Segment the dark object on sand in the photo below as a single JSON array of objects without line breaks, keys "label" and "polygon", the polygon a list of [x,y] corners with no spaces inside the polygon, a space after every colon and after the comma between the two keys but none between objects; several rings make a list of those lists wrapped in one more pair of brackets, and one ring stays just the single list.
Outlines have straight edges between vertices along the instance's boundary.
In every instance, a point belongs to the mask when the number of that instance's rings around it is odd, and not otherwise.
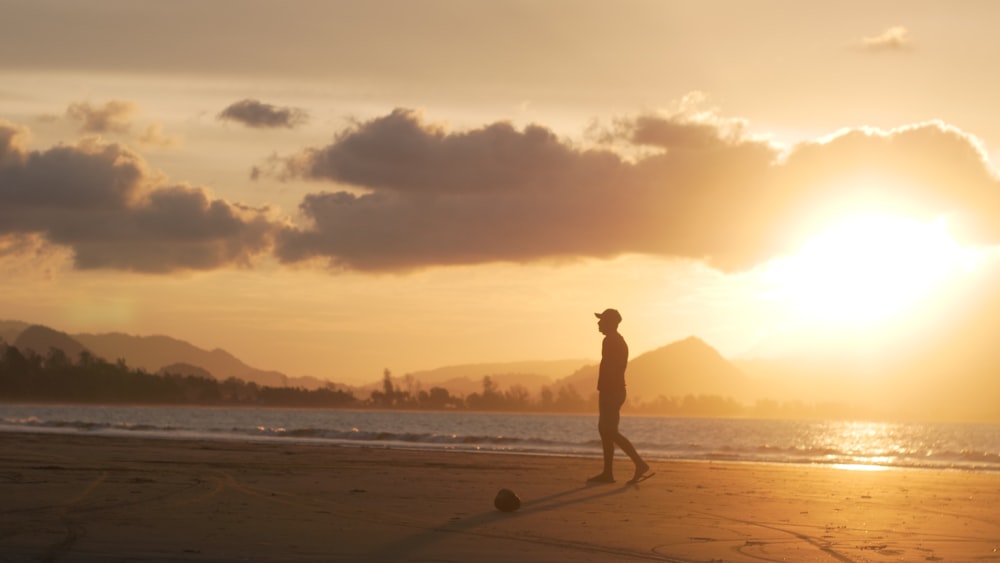
[{"label": "dark object on sand", "polygon": [[518,496],[510,489],[503,488],[499,490],[494,500],[494,506],[499,510],[505,512],[512,512],[517,510],[521,507],[521,502]]}]

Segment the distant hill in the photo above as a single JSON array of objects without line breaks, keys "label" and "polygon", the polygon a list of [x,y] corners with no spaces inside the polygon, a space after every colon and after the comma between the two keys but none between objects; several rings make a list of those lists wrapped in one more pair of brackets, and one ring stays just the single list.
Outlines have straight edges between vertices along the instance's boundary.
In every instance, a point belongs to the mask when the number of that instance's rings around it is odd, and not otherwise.
[{"label": "distant hill", "polygon": [[164,336],[133,336],[120,333],[72,335],[39,325],[32,325],[18,321],[0,321],[0,338],[23,351],[31,350],[44,357],[53,348],[61,349],[70,359],[76,361],[82,351],[86,350],[95,356],[113,362],[122,359],[131,367],[145,370],[151,373],[161,373],[166,368],[184,375],[192,374],[207,375],[222,380],[233,377],[264,386],[296,386],[313,389],[325,386],[329,382],[310,377],[291,378],[280,372],[262,370],[249,366],[224,350],[218,349],[207,351],[180,340]]},{"label": "distant hill", "polygon": [[14,342],[21,333],[31,325],[28,323],[17,321],[0,320],[0,341],[13,345]]},{"label": "distant hill", "polygon": [[[630,399],[637,401],[650,401],[660,396],[675,397],[690,395],[713,395],[742,399],[752,392],[752,383],[743,373],[708,344],[694,336],[639,355],[629,361],[626,376],[626,381]],[[557,385],[571,385],[584,396],[596,391],[599,364],[593,364],[582,369],[570,376],[557,381]]]},{"label": "distant hill", "polygon": [[[120,333],[70,335],[47,328],[14,321],[1,321],[0,334],[9,335],[14,346],[32,348],[44,356],[51,347],[63,349],[74,361],[84,349],[108,361],[122,359],[131,367],[143,369],[151,373],[174,373],[184,375],[209,375],[220,380],[234,377],[266,386],[294,386],[312,389],[330,385],[351,391],[361,398],[382,387],[382,380],[359,386],[335,385],[327,381],[311,377],[293,378],[279,372],[255,369],[222,349],[208,351],[181,340],[166,336],[137,336]],[[643,354],[630,360],[627,377],[631,398],[650,401],[661,395],[671,397],[689,394],[713,394],[737,398],[746,393],[747,381],[741,372],[703,341],[693,337]],[[519,385],[537,397],[544,386],[554,390],[571,384],[582,396],[590,396],[596,385],[598,365],[592,361],[576,359],[571,360],[505,362],[455,365],[392,377],[397,389],[406,390],[408,385],[424,390],[441,386],[457,397],[482,391],[483,378],[489,376],[500,391]]]},{"label": "distant hill", "polygon": [[85,346],[75,339],[68,335],[40,325],[31,325],[20,332],[11,344],[22,351],[32,351],[43,357],[47,356],[53,348],[61,350],[72,360],[76,362],[81,352],[87,350]]},{"label": "distant hill", "polygon": [[414,372],[413,376],[426,383],[439,383],[445,381],[467,377],[478,379],[485,375],[496,375],[500,374],[515,375],[523,375],[529,378],[538,376],[549,380],[566,376],[583,365],[587,364],[590,360],[578,359],[568,360],[536,361],[501,362],[455,365],[429,370]]},{"label": "distant hill", "polygon": [[[1000,331],[1000,294],[986,285],[960,293],[964,307],[944,306],[936,316],[913,326],[876,357],[867,357],[850,347],[835,348],[822,355],[729,361],[701,339],[692,337],[634,356],[629,363],[627,377],[630,399],[640,402],[653,402],[661,396],[671,398],[698,395],[724,396],[749,405],[760,399],[792,403],[858,406],[854,416],[955,420],[1000,420],[1000,346],[995,345]],[[0,320],[0,337],[8,344],[46,356],[56,347],[75,360],[85,350],[110,362],[123,358],[129,366],[153,373],[208,374],[220,380],[235,377],[264,386],[289,386],[313,389],[331,385],[365,399],[372,390],[381,389],[381,379],[362,386],[337,385],[314,377],[293,378],[279,372],[255,369],[222,349],[208,351],[168,336],[133,336],[119,333],[71,335],[43,326],[18,321]],[[596,392],[598,362],[585,360],[464,364],[394,376],[394,385],[401,390],[444,388],[457,397],[482,391],[483,378],[490,375],[497,389],[505,391],[516,385],[526,388],[534,398],[544,386],[554,392],[571,385],[582,398]]]},{"label": "distant hill", "polygon": [[180,340],[165,336],[135,336],[120,333],[96,334],[80,334],[73,336],[98,356],[111,360],[122,358],[132,367],[141,368],[151,372],[158,372],[163,366],[180,363],[196,366],[208,371],[217,379],[222,380],[234,377],[263,385],[280,387],[288,385],[288,377],[280,372],[260,370],[249,366],[224,350],[218,349],[207,351]]},{"label": "distant hill", "polygon": [[[436,369],[414,372],[409,374],[425,391],[435,386],[447,389],[453,395],[465,395],[482,391],[483,378],[489,375],[500,390],[506,390],[515,385],[523,386],[533,395],[537,396],[543,386],[551,385],[556,379],[564,377],[588,363],[588,360],[529,361],[469,364],[442,367]],[[357,389],[368,391],[381,388],[382,383],[379,381]],[[404,378],[393,377],[393,380],[403,382]]]}]

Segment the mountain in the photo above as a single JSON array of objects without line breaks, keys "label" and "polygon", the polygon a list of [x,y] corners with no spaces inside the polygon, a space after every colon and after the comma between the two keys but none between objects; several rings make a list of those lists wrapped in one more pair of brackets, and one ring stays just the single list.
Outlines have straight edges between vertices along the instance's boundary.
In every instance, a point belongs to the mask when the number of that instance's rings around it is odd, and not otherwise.
[{"label": "mountain", "polygon": [[[849,405],[851,416],[978,421],[1000,418],[1000,347],[996,346],[996,335],[1000,333],[1000,296],[990,285],[961,292],[965,307],[947,307],[920,323],[911,323],[907,332],[874,348],[835,346],[824,352],[801,356],[729,361],[704,341],[693,336],[631,358],[626,376],[630,399],[641,402],[692,395],[717,395],[751,405],[760,399],[809,405]],[[56,347],[75,361],[83,350],[109,361],[124,360],[129,366],[153,373],[209,374],[219,380],[234,377],[268,386],[290,386],[314,389],[333,384],[315,377],[291,378],[279,372],[255,369],[222,349],[208,351],[168,336],[132,336],[119,333],[70,335],[47,327],[16,321],[0,321],[0,337],[5,343],[46,356]],[[392,378],[397,389],[410,391],[441,386],[457,397],[482,391],[483,378],[489,375],[498,390],[505,391],[516,385],[526,388],[534,398],[544,386],[553,391],[572,385],[583,398],[596,392],[598,364],[584,360],[466,364],[423,371]],[[383,385],[381,380],[362,386],[335,385],[362,399]]]},{"label": "mountain", "polygon": [[[143,369],[151,373],[208,374],[220,380],[234,377],[266,386],[296,386],[313,389],[331,384],[313,377],[291,378],[279,372],[255,369],[222,349],[207,351],[184,341],[166,336],[136,336],[119,333],[70,335],[46,328],[13,321],[2,321],[0,325],[0,334],[13,337],[14,343],[30,347],[44,356],[52,346],[63,350],[75,360],[83,349],[109,361],[123,360],[131,367]],[[661,395],[671,397],[692,394],[719,395],[737,398],[746,394],[748,383],[743,374],[710,346],[696,338],[692,337],[637,356],[630,361],[627,376],[632,399],[651,400]],[[482,391],[483,378],[489,375],[498,390],[505,391],[514,386],[524,387],[536,397],[544,386],[552,389],[571,384],[583,397],[592,393],[596,385],[598,365],[583,359],[571,360],[506,362],[456,365],[411,373],[403,377],[393,377],[394,386],[401,390],[445,388],[453,395],[463,396]],[[372,390],[380,390],[383,383],[379,380],[360,386],[343,386],[363,398]]]},{"label": "mountain", "polygon": [[66,334],[40,325],[31,325],[20,332],[11,344],[23,352],[32,351],[43,357],[47,357],[52,349],[58,349],[63,351],[69,359],[76,361],[81,353],[87,348],[77,340]]},{"label": "mountain", "polygon": [[424,383],[435,384],[447,381],[467,377],[479,380],[485,375],[496,376],[501,375],[524,376],[528,379],[521,383],[529,384],[531,378],[539,378],[547,380],[564,376],[588,362],[588,360],[576,359],[569,360],[529,361],[467,364],[443,367],[435,369],[415,372],[412,375]]},{"label": "mountain", "polygon": [[216,379],[223,380],[233,377],[254,382],[260,385],[279,387],[288,385],[288,377],[280,372],[260,370],[249,366],[224,350],[218,349],[207,351],[180,340],[165,336],[136,336],[119,333],[97,334],[79,334],[74,337],[96,355],[112,361],[123,358],[129,366],[143,369],[150,372],[158,372],[164,366],[181,363],[198,367],[212,374]]},{"label": "mountain", "polygon": [[31,325],[25,322],[17,321],[0,320],[0,342],[4,342],[12,345],[18,336]]},{"label": "mountain", "polygon": [[[589,362],[585,360],[554,360],[552,361],[531,361],[467,364],[443,367],[409,374],[425,390],[435,387],[445,388],[453,395],[466,395],[483,390],[483,378],[489,376],[500,390],[506,390],[515,385],[524,387],[532,394],[537,396],[543,386],[552,384],[555,379],[563,377]],[[359,389],[381,389],[382,382],[377,382]],[[399,382],[402,378],[393,377],[394,382]]]},{"label": "mountain", "polygon": [[[649,401],[661,396],[674,397],[690,395],[715,395],[740,399],[748,397],[752,391],[752,383],[743,373],[708,344],[694,336],[642,354],[630,360],[625,374],[630,400]],[[570,376],[557,381],[556,386],[570,385],[585,396],[595,391],[598,377],[599,365],[595,364],[582,368]]]},{"label": "mountain", "polygon": [[184,375],[206,375],[221,380],[234,377],[263,386],[296,386],[313,389],[325,386],[330,382],[311,377],[292,378],[280,372],[263,370],[251,367],[224,350],[218,349],[207,351],[180,340],[164,336],[134,336],[118,333],[72,335],[39,325],[32,325],[18,321],[0,321],[0,337],[5,342],[23,351],[31,350],[43,357],[47,356],[52,348],[60,349],[73,361],[77,360],[81,352],[85,351],[111,362],[123,359],[130,367],[139,368],[151,373],[163,373],[167,371]]}]

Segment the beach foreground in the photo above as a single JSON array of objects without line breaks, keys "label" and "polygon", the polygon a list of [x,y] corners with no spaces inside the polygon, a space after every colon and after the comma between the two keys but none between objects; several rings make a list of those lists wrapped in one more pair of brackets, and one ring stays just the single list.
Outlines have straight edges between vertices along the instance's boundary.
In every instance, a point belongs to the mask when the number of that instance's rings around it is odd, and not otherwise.
[{"label": "beach foreground", "polygon": [[[918,470],[855,471],[828,467],[752,464],[653,462],[654,477],[638,486],[624,485],[632,466],[624,458],[617,463],[617,484],[586,486],[585,479],[599,469],[599,459],[588,459],[278,444],[169,440],[91,436],[0,433],[0,561],[633,561],[1000,561],[1000,476],[994,473]],[[491,505],[495,494],[503,486],[514,490],[524,503],[517,513],[501,513]]]}]

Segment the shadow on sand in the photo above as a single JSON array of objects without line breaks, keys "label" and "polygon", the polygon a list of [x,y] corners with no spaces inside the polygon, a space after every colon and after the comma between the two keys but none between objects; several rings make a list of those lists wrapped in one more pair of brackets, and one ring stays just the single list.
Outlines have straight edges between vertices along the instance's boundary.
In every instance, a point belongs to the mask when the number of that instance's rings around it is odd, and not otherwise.
[{"label": "shadow on sand", "polygon": [[[519,511],[506,513],[495,510],[485,512],[465,518],[455,520],[383,546],[371,555],[374,560],[390,560],[413,557],[417,551],[444,538],[444,534],[457,533],[466,533],[483,525],[561,508],[623,493],[634,485],[624,485],[608,489],[605,485],[595,485],[589,484],[579,486],[536,499],[523,502]],[[584,491],[592,491],[588,494],[574,496]],[[484,532],[484,536],[493,536]]]}]

